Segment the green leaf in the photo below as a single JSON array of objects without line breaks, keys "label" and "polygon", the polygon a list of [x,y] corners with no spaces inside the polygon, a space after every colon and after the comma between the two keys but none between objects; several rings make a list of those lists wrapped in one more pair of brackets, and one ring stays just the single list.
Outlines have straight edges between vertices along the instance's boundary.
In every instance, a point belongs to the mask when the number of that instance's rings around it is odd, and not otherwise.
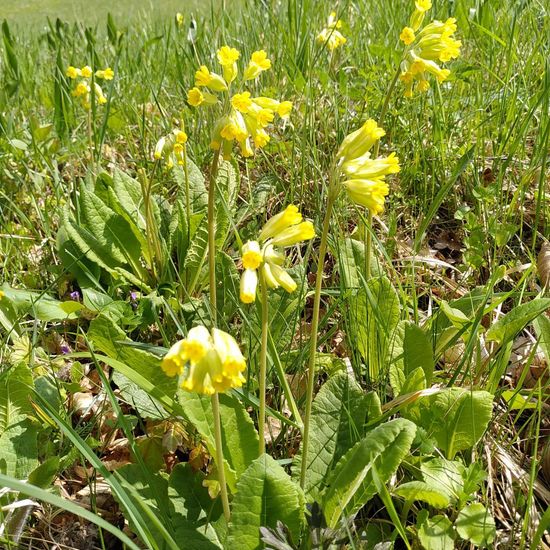
[{"label": "green leaf", "polygon": [[127,221],[123,217],[112,210],[92,191],[82,184],[80,193],[81,223],[93,236],[102,254],[105,253],[121,264],[125,264],[139,261],[141,250],[140,244]]},{"label": "green leaf", "polygon": [[[105,316],[100,315],[90,323],[87,337],[96,349],[115,359],[128,365],[146,379],[154,381],[157,388],[168,396],[174,396],[177,388],[177,379],[166,376],[160,366],[160,358],[141,349],[123,344],[132,342],[121,329]],[[141,389],[121,374],[115,374],[114,378],[121,386],[125,397],[132,403],[141,407],[140,412],[153,417],[158,417],[158,412],[162,410],[161,406]]]},{"label": "green leaf", "polygon": [[[364,243],[358,240],[348,237],[343,240],[343,242],[339,241],[335,242],[335,255],[338,259],[340,272],[344,284],[347,289],[357,289],[361,287],[363,279],[365,260]],[[373,277],[378,277],[382,274],[377,260],[373,255],[371,265],[371,273]]]},{"label": "green leaf", "polygon": [[405,414],[426,430],[436,441],[438,446],[450,460],[457,452],[468,449],[475,445],[483,435],[491,418],[493,398],[492,394],[484,391],[475,391],[459,388],[447,388],[434,395],[422,398],[414,407],[408,407]]},{"label": "green leaf", "polygon": [[[391,383],[395,396],[417,389],[423,389],[431,384],[434,367],[434,359],[431,344],[428,338],[422,329],[410,321],[401,321],[397,326],[394,335],[390,352],[391,361],[389,374]],[[425,386],[413,388],[409,382],[407,391],[403,391],[403,385],[416,368],[420,368],[424,371]]]},{"label": "green leaf", "polygon": [[431,506],[437,508],[445,508],[450,504],[450,500],[447,494],[427,483],[422,481],[411,481],[400,485],[394,492],[406,500],[411,502],[417,500],[425,502]]},{"label": "green leaf", "polygon": [[486,341],[495,341],[502,345],[513,339],[525,326],[536,318],[550,307],[550,298],[537,298],[529,302],[517,306],[501,318],[488,329],[486,336]]},{"label": "green leaf", "polygon": [[322,495],[321,504],[329,527],[335,528],[342,514],[353,515],[377,493],[376,484],[373,478],[373,470],[375,469],[380,483],[385,484],[395,472],[402,460],[408,453],[416,432],[416,426],[410,421],[403,419],[395,419],[379,426],[371,431],[344,455],[335,467],[327,481],[326,488]]},{"label": "green leaf", "polygon": [[260,527],[268,527],[275,528],[278,521],[282,522],[288,529],[294,541],[298,542],[304,517],[304,498],[299,486],[292,481],[283,469],[275,460],[268,455],[264,454],[255,460],[247,469],[240,478],[237,485],[237,492],[232,504],[232,518],[230,522],[226,547],[242,550],[255,550],[263,548],[260,531]]},{"label": "green leaf", "polygon": [[[233,492],[235,488],[236,481],[249,465],[258,455],[258,445],[259,437],[253,422],[248,413],[239,400],[229,394],[219,394],[220,412],[222,419],[222,436],[227,482]],[[215,456],[214,421],[210,397],[180,390],[178,394],[180,403],[187,417],[204,439],[211,456]]]},{"label": "green leaf", "polygon": [[14,289],[4,285],[1,290],[5,293],[5,300],[11,304],[19,316],[25,316],[29,315],[34,318],[43,321],[48,321],[74,319],[77,317],[76,313],[83,309],[83,305],[78,302],[72,301],[61,302],[44,293],[30,291],[26,290]]},{"label": "green leaf", "polygon": [[385,368],[394,331],[399,321],[400,309],[398,295],[387,277],[369,279],[366,289],[360,289],[356,296],[352,299],[350,311],[356,331],[357,347],[368,365],[370,378],[377,381]]},{"label": "green leaf", "polygon": [[421,464],[422,475],[425,482],[431,487],[448,496],[450,502],[456,502],[460,497],[464,488],[464,477],[466,474],[466,469],[462,463],[441,458],[434,458]]},{"label": "green leaf", "polygon": [[181,541],[187,541],[188,546],[198,550],[209,550],[215,548],[222,548],[221,537],[226,526],[220,498],[213,502],[203,484],[204,476],[201,472],[194,472],[189,464],[179,464],[175,467],[170,476],[168,494],[172,509],[172,522],[175,532],[175,539]]},{"label": "green leaf", "polygon": [[474,503],[464,507],[459,513],[455,522],[455,526],[459,535],[464,539],[478,546],[486,546],[492,543],[496,534],[496,528],[494,520],[492,516],[481,503]]},{"label": "green leaf", "polygon": [[437,515],[422,522],[418,530],[418,537],[422,545],[425,550],[453,550],[455,547],[454,542],[455,534],[450,520],[445,515]]},{"label": "green leaf", "polygon": [[224,161],[220,163],[216,183],[216,245],[221,248],[223,245],[227,236],[230,225],[230,220],[235,208],[238,190],[238,183],[237,174],[233,166],[230,162]]},{"label": "green leaf", "polygon": [[[324,486],[327,477],[340,459],[355,443],[361,439],[367,410],[366,395],[354,379],[346,373],[338,373],[329,379],[321,388],[312,404],[310,424],[310,440],[304,492],[314,500]],[[293,465],[293,472],[295,477],[299,477],[301,469],[302,459],[301,452],[297,456]]]}]

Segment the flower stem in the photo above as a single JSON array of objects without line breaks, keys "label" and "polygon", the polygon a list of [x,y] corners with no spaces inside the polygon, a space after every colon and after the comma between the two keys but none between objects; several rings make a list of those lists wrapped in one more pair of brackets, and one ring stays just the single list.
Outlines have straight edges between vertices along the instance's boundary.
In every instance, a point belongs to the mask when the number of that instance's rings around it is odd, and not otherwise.
[{"label": "flower stem", "polygon": [[368,217],[367,226],[365,229],[365,281],[368,281],[370,279],[371,269],[371,259],[372,237],[373,216],[372,211],[368,210]]},{"label": "flower stem", "polygon": [[[370,279],[371,265],[372,232],[373,216],[369,209],[368,216],[368,223],[365,229],[365,238],[364,242],[365,256],[365,278],[366,282]],[[389,105],[390,100],[398,80],[401,73],[400,63],[394,76],[387,90],[379,117],[378,126],[382,127]],[[379,153],[380,141],[378,140],[374,146],[372,158],[376,159]]]},{"label": "flower stem", "polygon": [[220,151],[216,150],[211,164],[208,193],[208,212],[207,216],[208,222],[208,252],[209,274],[209,294],[211,313],[212,325],[216,327],[217,317],[216,292],[216,260],[215,239],[216,235],[215,218],[215,200],[216,180],[218,172]]},{"label": "flower stem", "polygon": [[259,277],[261,300],[261,309],[262,313],[261,322],[261,342],[260,359],[259,382],[259,416],[258,420],[259,440],[259,455],[265,454],[265,438],[264,434],[265,424],[266,396],[266,382],[267,360],[267,346],[269,325],[268,324],[268,318],[269,308],[267,287],[262,268],[259,271]]},{"label": "flower stem", "polygon": [[211,397],[211,401],[213,413],[216,451],[216,458],[219,483],[224,515],[227,523],[230,519],[230,510],[225,475],[224,465],[223,448],[221,429],[221,422],[219,406],[219,399],[217,391]]},{"label": "flower stem", "polygon": [[306,404],[304,426],[302,441],[302,449],[300,482],[300,486],[304,489],[306,472],[308,464],[309,433],[315,377],[315,364],[317,348],[320,305],[323,269],[327,248],[331,214],[339,190],[338,185],[338,172],[333,170],[331,176],[331,181],[329,185],[328,195],[325,215],[324,219],[319,252],[314,299],[313,312],[311,327],[311,335],[309,349],[309,358],[307,376],[307,383]]}]

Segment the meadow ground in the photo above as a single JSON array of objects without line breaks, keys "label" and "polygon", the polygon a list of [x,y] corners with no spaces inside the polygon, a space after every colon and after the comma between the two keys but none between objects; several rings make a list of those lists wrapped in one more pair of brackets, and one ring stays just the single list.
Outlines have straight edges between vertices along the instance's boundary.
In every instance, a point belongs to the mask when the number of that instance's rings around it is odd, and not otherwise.
[{"label": "meadow ground", "polygon": [[409,1],[360,0],[331,3],[308,0],[261,0],[242,2],[77,2],[17,0],[0,4],[1,34],[0,81],[0,546],[8,548],[252,548],[547,548],[550,517],[549,361],[550,357],[548,208],[550,119],[550,11],[545,2],[496,0]]}]

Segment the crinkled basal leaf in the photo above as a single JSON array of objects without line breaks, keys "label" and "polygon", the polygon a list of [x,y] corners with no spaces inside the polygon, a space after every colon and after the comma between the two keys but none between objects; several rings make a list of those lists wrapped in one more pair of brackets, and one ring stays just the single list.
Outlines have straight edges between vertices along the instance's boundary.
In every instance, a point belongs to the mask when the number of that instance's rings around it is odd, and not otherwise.
[{"label": "crinkled basal leaf", "polygon": [[[239,400],[229,394],[220,394],[219,398],[220,404],[220,412],[222,419],[222,435],[228,485],[234,492],[237,479],[258,455],[258,441],[259,437],[253,422],[248,413]],[[214,422],[210,398],[182,390],[177,393],[180,403],[187,417],[204,439],[210,453],[215,456]]]},{"label": "crinkled basal leaf", "polygon": [[[414,370],[420,367],[424,372],[426,385],[430,386],[434,368],[434,358],[431,344],[428,338],[422,329],[410,321],[401,321],[396,328],[390,347],[390,382],[395,395],[407,392],[402,392],[402,386]],[[409,383],[409,392],[412,385]]]},{"label": "crinkled basal leaf", "polygon": [[356,296],[351,299],[349,313],[354,324],[356,337],[355,344],[368,365],[370,379],[377,380],[386,367],[388,355],[394,331],[399,321],[400,309],[398,295],[387,277],[369,279],[366,287],[359,290]]},{"label": "crinkled basal leaf", "polygon": [[208,491],[203,485],[204,475],[200,472],[194,472],[190,464],[179,464],[175,467],[170,476],[168,492],[172,510],[171,519],[175,534],[176,541],[185,541],[188,547],[198,550],[210,550],[216,548],[223,548],[221,540],[225,524],[220,498],[214,501],[210,498]]},{"label": "crinkled basal leaf", "polygon": [[453,550],[455,547],[454,542],[455,534],[450,520],[445,515],[437,515],[427,519],[420,525],[418,532],[418,537],[422,545],[425,550]]},{"label": "crinkled basal leaf", "polygon": [[446,494],[449,498],[450,502],[456,502],[460,497],[463,492],[464,486],[464,477],[466,474],[466,468],[460,462],[448,460],[444,458],[435,458],[422,463],[420,467],[424,481],[430,486]]},{"label": "crinkled basal leaf", "polygon": [[[334,242],[335,254],[339,261],[339,269],[346,289],[351,289],[354,291],[358,289],[363,285],[365,260],[364,243],[358,240],[349,237],[342,240],[338,240]],[[377,277],[381,274],[377,258],[373,257],[371,264],[372,277]]]},{"label": "crinkled basal leaf", "polygon": [[463,507],[455,521],[455,526],[460,537],[478,546],[486,546],[492,543],[496,534],[495,522],[492,516],[481,503],[474,503]]},{"label": "crinkled basal leaf", "polygon": [[37,466],[38,460],[37,436],[38,426],[26,417],[34,412],[29,399],[29,391],[33,384],[32,377],[30,370],[26,365],[21,363],[16,367],[4,370],[0,375],[0,472],[20,479],[24,478]]},{"label": "crinkled basal leaf", "polygon": [[85,186],[82,184],[80,195],[81,227],[85,228],[93,237],[95,241],[94,251],[99,255],[106,254],[120,264],[138,264],[141,253],[141,247],[130,226],[126,220],[107,206],[104,202]]},{"label": "crinkled basal leaf", "polygon": [[517,306],[501,318],[488,329],[486,336],[486,341],[495,341],[500,344],[504,344],[516,336],[525,326],[536,318],[550,307],[550,298],[537,298],[529,302]]},{"label": "crinkled basal leaf", "polygon": [[[200,170],[192,160],[187,158],[188,179],[190,194],[190,205],[192,213],[202,213],[206,212],[208,196],[204,177]],[[185,171],[183,167],[178,165],[173,167],[173,174],[178,185],[179,193],[178,200],[182,205],[186,205],[186,190]]]},{"label": "crinkled basal leaf", "polygon": [[238,189],[238,181],[237,174],[233,166],[230,162],[224,161],[220,163],[218,174],[216,181],[216,245],[222,248],[230,227],[230,219],[235,209]]},{"label": "crinkled basal leaf", "polygon": [[[323,488],[327,477],[340,459],[355,443],[361,439],[367,410],[366,395],[357,382],[346,373],[338,373],[328,380],[321,388],[312,405],[310,429],[310,443],[304,490],[307,495],[314,499]],[[299,477],[302,463],[301,454],[298,454],[293,465],[293,472],[295,477]]]},{"label": "crinkled basal leaf", "polygon": [[416,427],[412,422],[404,419],[395,419],[379,426],[371,431],[344,455],[333,470],[326,483],[326,488],[321,497],[321,505],[329,527],[335,528],[342,514],[353,515],[377,493],[376,484],[372,473],[375,468],[380,483],[387,483],[409,450],[415,435]]},{"label": "crinkled basal leaf", "polygon": [[268,455],[264,454],[253,462],[241,476],[237,485],[237,492],[232,503],[232,514],[226,547],[242,550],[258,550],[263,548],[261,538],[260,527],[268,527],[275,528],[279,520],[287,527],[294,541],[298,541],[304,518],[304,497],[298,484],[293,482],[280,465]]},{"label": "crinkled basal leaf", "polygon": [[438,446],[446,455],[450,459],[454,458],[457,452],[471,448],[477,443],[485,431],[492,415],[493,396],[489,393],[484,391],[475,391],[459,388],[448,388],[435,395],[424,399],[419,404],[421,412],[419,422],[436,440]]}]

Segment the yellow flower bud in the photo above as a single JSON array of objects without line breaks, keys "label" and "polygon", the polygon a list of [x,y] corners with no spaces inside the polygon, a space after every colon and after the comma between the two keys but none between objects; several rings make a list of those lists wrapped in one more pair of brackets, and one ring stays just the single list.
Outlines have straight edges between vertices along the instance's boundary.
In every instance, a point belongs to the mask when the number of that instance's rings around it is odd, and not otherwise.
[{"label": "yellow flower bud", "polygon": [[304,222],[291,226],[277,234],[272,238],[271,243],[274,246],[279,246],[284,247],[293,245],[303,241],[308,240],[314,237],[315,233],[313,225],[309,220]]},{"label": "yellow flower bud", "polygon": [[242,113],[248,113],[252,105],[252,101],[250,98],[250,92],[246,91],[245,92],[236,94],[231,98],[231,103],[232,107]]},{"label": "yellow flower bud", "polygon": [[295,205],[288,205],[285,210],[272,217],[267,221],[262,230],[259,237],[259,241],[262,242],[267,240],[289,227],[293,225],[298,224],[302,221],[302,216],[298,209]]},{"label": "yellow flower bud", "polygon": [[255,300],[258,281],[257,271],[254,269],[245,269],[241,275],[240,286],[240,300],[244,303],[253,303]]},{"label": "yellow flower bud", "polygon": [[92,75],[92,70],[90,66],[85,66],[80,69],[82,77],[86,78],[90,78]]},{"label": "yellow flower bud", "polygon": [[384,130],[378,126],[374,120],[368,119],[361,128],[350,134],[344,139],[337,153],[337,157],[342,157],[346,160],[350,160],[363,155],[385,134]]},{"label": "yellow flower bud", "polygon": [[166,143],[166,139],[165,137],[161,137],[158,141],[155,147],[154,154],[154,158],[157,160],[161,159],[163,155],[164,149]]},{"label": "yellow flower bud", "polygon": [[279,104],[277,111],[278,115],[282,118],[286,118],[289,116],[293,106],[291,101],[284,101]]},{"label": "yellow flower bud", "polygon": [[285,269],[276,264],[272,264],[268,267],[270,267],[271,273],[273,277],[281,287],[289,293],[291,293],[295,291],[297,287],[296,283],[288,273]]}]

